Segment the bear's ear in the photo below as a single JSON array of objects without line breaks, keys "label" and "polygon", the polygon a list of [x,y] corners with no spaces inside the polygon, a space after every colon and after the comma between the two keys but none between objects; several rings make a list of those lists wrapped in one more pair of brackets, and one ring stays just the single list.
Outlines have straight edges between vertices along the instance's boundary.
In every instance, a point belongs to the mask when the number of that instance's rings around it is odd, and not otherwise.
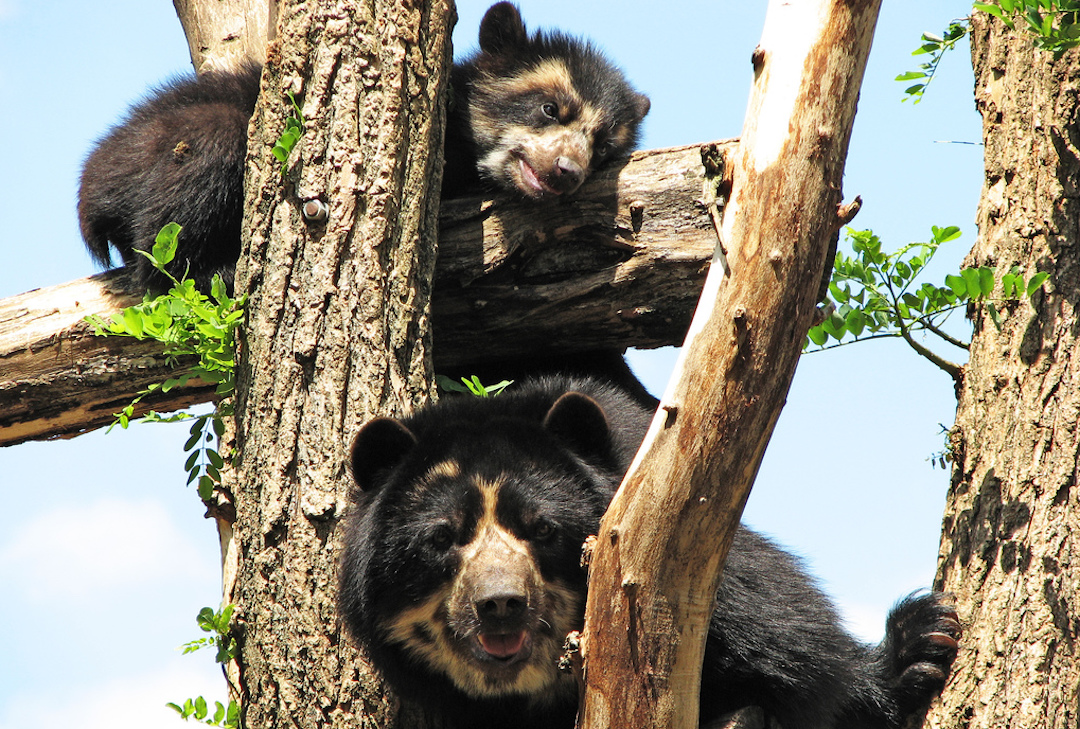
[{"label": "bear's ear", "polygon": [[372,490],[377,484],[376,476],[382,471],[397,465],[412,449],[418,441],[413,433],[400,421],[390,418],[381,417],[373,420],[364,425],[354,438],[350,454],[352,474],[358,486],[364,491]]},{"label": "bear's ear", "polygon": [[612,455],[612,442],[608,420],[601,406],[592,398],[577,392],[566,392],[550,408],[543,421],[543,427],[551,433],[579,456],[609,460]]},{"label": "bear's ear", "polygon": [[648,113],[651,107],[651,102],[648,96],[638,93],[634,93],[634,105],[638,121],[641,121]]},{"label": "bear's ear", "polygon": [[518,8],[510,2],[499,2],[488,9],[481,22],[479,33],[479,44],[482,52],[497,55],[504,55],[511,54],[515,49],[527,44],[527,32]]}]

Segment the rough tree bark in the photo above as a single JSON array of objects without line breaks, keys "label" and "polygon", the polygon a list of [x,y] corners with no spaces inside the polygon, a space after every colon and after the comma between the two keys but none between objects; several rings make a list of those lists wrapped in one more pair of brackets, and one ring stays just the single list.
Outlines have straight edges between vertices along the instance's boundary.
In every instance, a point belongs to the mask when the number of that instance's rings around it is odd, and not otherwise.
[{"label": "rough tree bark", "polygon": [[978,13],[972,21],[972,56],[976,78],[976,103],[983,117],[986,178],[978,214],[979,237],[969,257],[970,264],[996,266],[1001,273],[1017,264],[1028,276],[1039,270],[1051,273],[1045,293],[1008,311],[1000,331],[984,312],[976,312],[974,337],[963,380],[952,438],[953,469],[939,557],[938,587],[954,593],[965,628],[964,643],[942,702],[931,715],[931,726],[1040,729],[1077,726],[1080,678],[1076,642],[1080,627],[1080,586],[1073,561],[1080,528],[1077,462],[1080,457],[1080,168],[1080,53],[1072,50],[1056,61],[1049,53],[1034,49],[1030,38]]},{"label": "rough tree bark", "polygon": [[[225,599],[237,605],[239,652],[234,672],[241,693],[245,726],[261,729],[390,726],[393,712],[371,670],[341,632],[335,608],[338,524],[351,482],[344,466],[348,443],[362,421],[375,415],[402,414],[427,400],[431,375],[428,307],[434,258],[441,162],[442,94],[449,68],[449,37],[454,8],[441,0],[412,3],[295,0],[280,4],[279,38],[270,45],[263,89],[252,123],[244,229],[250,232],[237,274],[237,290],[250,295],[238,374],[234,454],[227,484],[235,511],[234,536],[227,547]],[[302,105],[307,124],[284,177],[270,150],[291,110],[283,92],[291,90]],[[301,202],[315,197],[329,204],[328,221],[306,225],[300,214]]]},{"label": "rough tree bark", "polygon": [[697,727],[701,667],[707,630],[724,559],[774,425],[785,400],[815,305],[831,242],[858,207],[840,208],[843,170],[860,86],[880,5],[879,0],[825,0],[797,3],[774,1],[769,4],[762,40],[754,54],[755,81],[740,143],[728,170],[733,180],[722,226],[727,260],[717,251],[684,349],[645,442],[602,523],[591,558],[585,632],[582,642],[584,687],[578,725],[590,729],[613,727]]},{"label": "rough tree bark", "polygon": [[[436,369],[465,367],[492,356],[523,356],[598,348],[653,347],[681,343],[703,284],[716,235],[708,211],[699,204],[705,173],[698,144],[679,148],[637,152],[625,167],[601,170],[569,201],[539,207],[531,202],[466,198],[444,202],[440,214],[439,255],[432,306]],[[90,313],[108,317],[141,298],[124,290],[122,277],[113,272],[0,300],[0,446],[35,439],[72,436],[107,424],[140,388],[177,374],[164,361],[156,344],[93,336],[82,318]],[[214,390],[194,383],[144,403],[160,410],[176,409],[210,399]],[[729,154],[736,142],[719,143],[720,153]]]}]

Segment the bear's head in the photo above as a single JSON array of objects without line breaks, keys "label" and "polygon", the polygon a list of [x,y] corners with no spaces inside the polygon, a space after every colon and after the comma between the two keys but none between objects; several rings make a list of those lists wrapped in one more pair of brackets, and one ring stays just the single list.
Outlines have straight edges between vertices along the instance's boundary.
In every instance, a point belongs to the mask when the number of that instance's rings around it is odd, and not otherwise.
[{"label": "bear's head", "polygon": [[623,471],[624,455],[601,406],[585,393],[561,392],[540,397],[455,398],[403,420],[378,418],[365,425],[353,440],[350,465],[358,487],[357,508],[347,524],[341,572],[340,605],[343,619],[393,686],[404,695],[459,692],[473,699],[551,698],[573,692],[573,679],[557,669],[566,634],[581,627],[587,579],[579,560],[583,541],[595,531]]},{"label": "bear's head", "polygon": [[467,99],[464,108],[480,175],[504,189],[515,190],[528,198],[541,199],[573,194],[597,168],[629,153],[636,145],[642,120],[651,107],[648,97],[634,90],[622,72],[589,42],[555,31],[528,33],[516,5],[500,1],[486,12],[479,30],[479,51],[456,68],[455,93]]}]

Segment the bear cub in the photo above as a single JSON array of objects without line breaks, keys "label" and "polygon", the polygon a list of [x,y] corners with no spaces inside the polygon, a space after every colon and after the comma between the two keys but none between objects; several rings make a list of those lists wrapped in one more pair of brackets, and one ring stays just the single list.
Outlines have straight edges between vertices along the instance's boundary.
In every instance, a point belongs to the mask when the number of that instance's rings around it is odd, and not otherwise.
[{"label": "bear cub", "polygon": [[[519,385],[494,398],[450,397],[405,419],[376,418],[359,430],[351,449],[351,469],[356,482],[355,507],[345,523],[338,603],[343,622],[405,702],[446,726],[464,728],[573,728],[577,706],[575,678],[557,668],[566,634],[582,627],[587,578],[579,559],[585,537],[596,533],[602,516],[647,429],[652,413],[622,389],[593,378],[550,376]],[[833,607],[792,556],[746,528],[740,528],[730,551],[709,632],[700,697],[702,727],[744,706],[759,706],[785,729],[898,729],[923,712],[943,686],[956,653],[960,625],[945,596],[928,592],[902,600],[888,617],[885,640],[878,646],[861,645],[844,631]]]},{"label": "bear cub", "polygon": [[[206,292],[215,272],[231,287],[239,251],[247,129],[259,91],[261,67],[250,65],[234,72],[213,72],[172,81],[130,110],[127,117],[101,140],[85,162],[79,190],[78,214],[82,236],[94,260],[105,268],[111,265],[111,244],[139,288],[161,289],[168,283],[137,250],[149,251],[159,230],[170,221],[182,225],[177,255],[168,270],[179,279],[186,273]],[[515,5],[504,2],[490,7],[480,24],[479,51],[453,66],[446,135],[443,197],[454,197],[476,188],[501,190],[532,199],[552,199],[575,192],[594,169],[628,153],[636,145],[640,123],[649,109],[649,98],[633,90],[619,69],[588,42],[556,32],[529,34]]]}]

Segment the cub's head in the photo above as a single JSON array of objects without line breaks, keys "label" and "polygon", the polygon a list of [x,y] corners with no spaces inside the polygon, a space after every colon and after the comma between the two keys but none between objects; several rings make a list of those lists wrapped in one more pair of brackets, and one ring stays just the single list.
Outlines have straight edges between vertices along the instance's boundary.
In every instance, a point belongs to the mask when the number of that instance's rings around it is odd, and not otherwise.
[{"label": "cub's head", "polygon": [[544,198],[573,193],[596,168],[631,151],[637,143],[640,123],[650,108],[649,99],[632,88],[620,70],[588,42],[556,32],[528,34],[517,7],[503,1],[489,8],[482,21],[479,34],[480,51],[462,65],[462,94],[467,102],[468,127],[475,145],[479,174],[484,178],[506,189],[516,190],[530,198]]},{"label": "cub's head", "polygon": [[537,407],[537,402],[521,408],[477,398],[443,403],[404,421],[379,418],[362,427],[351,448],[351,468],[359,489],[357,509],[346,526],[339,601],[343,619],[393,686],[406,697],[455,692],[471,699],[495,699],[516,696],[545,702],[572,695],[574,680],[556,668],[566,634],[581,627],[585,595],[585,574],[579,563],[582,542],[595,532],[621,472],[605,415],[595,400],[573,391]]}]

